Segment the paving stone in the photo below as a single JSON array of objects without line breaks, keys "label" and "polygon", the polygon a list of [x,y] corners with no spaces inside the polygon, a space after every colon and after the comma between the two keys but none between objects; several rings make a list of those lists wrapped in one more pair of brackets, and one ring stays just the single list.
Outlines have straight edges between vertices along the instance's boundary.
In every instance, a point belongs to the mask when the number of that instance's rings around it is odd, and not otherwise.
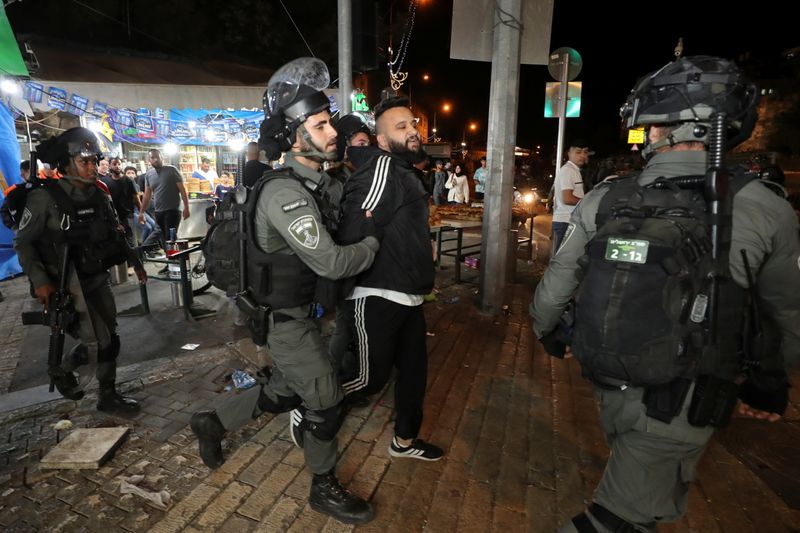
[{"label": "paving stone", "polygon": [[259,533],[267,533],[287,530],[301,509],[301,506],[298,501],[288,497],[282,497],[266,515],[260,525],[255,531]]},{"label": "paving stone", "polygon": [[214,486],[221,487],[226,485],[240,472],[264,449],[262,445],[251,443],[246,443],[229,457],[221,467],[213,471],[211,475],[206,479],[206,483]]},{"label": "paving stone", "polygon": [[72,507],[73,511],[84,516],[92,521],[92,530],[97,531],[112,531],[116,528],[116,524],[120,522],[127,516],[126,512],[115,506],[113,501],[108,495],[100,493],[92,493]]},{"label": "paving stone", "polygon": [[220,492],[220,489],[206,484],[202,484],[197,487],[183,500],[174,505],[161,520],[152,526],[150,532],[157,533],[175,532],[180,531],[188,525],[194,517],[200,513]]},{"label": "paving stone", "polygon": [[147,508],[149,509],[138,509],[129,513],[127,517],[118,524],[119,528],[125,531],[140,533],[150,531],[154,524],[162,517],[160,512]]},{"label": "paving stone", "polygon": [[240,504],[250,493],[253,489],[249,486],[234,481],[224,489],[193,523],[196,526],[202,529],[216,530],[231,516]]},{"label": "paving stone", "polygon": [[298,468],[283,463],[279,463],[270,474],[269,483],[263,483],[255,488],[253,492],[248,498],[237,510],[238,513],[253,520],[260,521],[265,512],[272,506],[286,487],[292,482],[299,472]]},{"label": "paving stone", "polygon": [[259,523],[237,514],[233,514],[225,521],[219,529],[221,531],[229,531],[238,533],[240,532],[244,533],[252,531],[258,526]]},{"label": "paving stone", "polygon": [[279,440],[273,440],[241,473],[237,478],[240,482],[254,486],[258,486],[269,474],[278,463],[282,460],[293,445],[287,442]]},{"label": "paving stone", "polygon": [[294,519],[287,532],[288,533],[305,533],[313,531],[321,531],[330,520],[328,516],[315,511],[306,503]]},{"label": "paving stone", "polygon": [[150,457],[157,461],[161,462],[166,460],[173,456],[176,452],[178,448],[174,445],[169,443],[163,443],[157,448],[149,454],[149,458]]}]

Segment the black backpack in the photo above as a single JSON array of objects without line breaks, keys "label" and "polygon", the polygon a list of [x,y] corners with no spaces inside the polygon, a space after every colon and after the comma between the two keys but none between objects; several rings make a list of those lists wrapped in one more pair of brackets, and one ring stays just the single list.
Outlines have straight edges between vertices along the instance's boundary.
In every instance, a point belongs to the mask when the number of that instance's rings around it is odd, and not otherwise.
[{"label": "black backpack", "polygon": [[28,182],[18,184],[6,191],[4,199],[0,208],[0,217],[4,225],[10,229],[14,229],[19,223],[26,205],[28,193],[33,189],[42,186],[42,180],[35,178]]},{"label": "black backpack", "polygon": [[[583,277],[576,295],[575,318],[572,347],[586,377],[597,382],[610,378],[641,386],[666,384],[680,377],[690,378],[702,373],[735,375],[740,367],[738,359],[746,294],[725,272],[719,284],[717,345],[711,350],[708,345],[708,310],[712,268],[710,226],[702,187],[703,177],[661,178],[645,186],[638,184],[638,176],[613,180],[608,191],[602,199],[596,217],[597,233],[586,246],[586,254],[579,259]],[[741,173],[730,181],[731,199],[752,177]],[[730,239],[730,224],[722,239]]]},{"label": "black backpack", "polygon": [[[216,208],[208,231],[201,244],[205,260],[206,278],[213,286],[223,291],[230,297],[238,291],[240,273],[239,272],[239,242],[238,213],[244,206],[236,203],[236,193],[232,191],[224,196]],[[247,189],[247,202],[256,196]]]},{"label": "black backpack", "polygon": [[[261,293],[268,293],[272,291],[268,281],[260,279],[257,266],[258,258],[254,254],[263,255],[255,241],[255,220],[256,204],[265,185],[272,179],[290,178],[301,182],[314,197],[326,228],[331,232],[335,227],[335,211],[329,202],[315,191],[305,179],[286,169],[267,170],[256,182],[252,188],[241,188],[247,193],[244,201],[237,202],[237,191],[232,191],[225,195],[216,209],[208,231],[202,243],[208,282],[231,297],[239,291],[240,271],[239,259],[240,255],[239,243],[243,240],[247,243],[248,253],[248,284]],[[239,212],[245,213],[245,235],[239,232]],[[291,262],[299,261],[296,257],[287,255],[284,259]]]}]

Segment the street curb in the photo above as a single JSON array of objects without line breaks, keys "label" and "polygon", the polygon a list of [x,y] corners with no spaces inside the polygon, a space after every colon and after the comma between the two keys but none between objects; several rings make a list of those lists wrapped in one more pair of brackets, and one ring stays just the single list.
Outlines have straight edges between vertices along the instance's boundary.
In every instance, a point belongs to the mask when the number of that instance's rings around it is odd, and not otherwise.
[{"label": "street curb", "polygon": [[[189,373],[198,366],[209,363],[218,363],[232,359],[247,361],[231,342],[202,350],[195,353],[174,355],[122,367],[118,369],[118,387],[121,392],[127,392],[160,382],[178,379]],[[71,411],[78,402],[65,399],[56,392],[50,393],[47,384],[17,391],[0,396],[0,424],[27,417],[47,413]],[[91,398],[97,387],[96,379],[93,379],[86,398]]]}]

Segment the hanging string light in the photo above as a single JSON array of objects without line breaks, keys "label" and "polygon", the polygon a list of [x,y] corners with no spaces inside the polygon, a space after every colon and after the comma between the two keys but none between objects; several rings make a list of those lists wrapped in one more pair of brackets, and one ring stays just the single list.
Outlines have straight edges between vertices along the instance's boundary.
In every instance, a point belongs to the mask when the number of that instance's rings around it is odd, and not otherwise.
[{"label": "hanging string light", "polygon": [[402,71],[403,64],[407,54],[408,48],[413,30],[418,0],[409,0],[409,14],[405,24],[403,33],[396,55],[391,46],[388,48],[389,56],[389,60],[387,64],[389,71],[390,81],[392,89],[396,91],[400,89],[408,76],[408,71]]}]

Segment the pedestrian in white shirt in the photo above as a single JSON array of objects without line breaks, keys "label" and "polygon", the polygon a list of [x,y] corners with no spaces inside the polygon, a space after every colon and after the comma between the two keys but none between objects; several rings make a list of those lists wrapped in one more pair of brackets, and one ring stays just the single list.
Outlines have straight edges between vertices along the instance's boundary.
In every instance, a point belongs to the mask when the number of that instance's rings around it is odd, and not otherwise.
[{"label": "pedestrian in white shirt", "polygon": [[554,207],[552,221],[553,236],[552,241],[552,248],[554,255],[563,241],[568,227],[571,214],[584,195],[583,181],[581,173],[581,169],[588,161],[590,151],[587,142],[581,139],[575,139],[569,144],[568,155],[568,161],[557,171],[554,183]]}]

